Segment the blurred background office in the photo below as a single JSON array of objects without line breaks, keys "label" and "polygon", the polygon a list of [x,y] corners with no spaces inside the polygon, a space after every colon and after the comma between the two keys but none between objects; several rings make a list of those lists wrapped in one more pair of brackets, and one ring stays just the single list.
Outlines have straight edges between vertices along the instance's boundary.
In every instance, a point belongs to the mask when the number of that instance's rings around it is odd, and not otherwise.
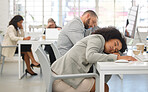
[{"label": "blurred background office", "polygon": [[[137,20],[137,27],[139,31],[142,38],[142,42],[146,43],[146,38],[148,30],[148,0],[0,0],[0,27],[0,33],[3,35],[7,29],[8,23],[12,17],[18,14],[22,15],[24,19],[24,21],[23,25],[26,36],[30,35],[33,37],[37,36],[41,36],[48,24],[47,25],[47,21],[49,18],[53,18],[55,22],[56,20],[56,25],[62,27],[67,24],[67,22],[71,20],[75,17],[79,17],[87,10],[92,10],[96,12],[98,16],[98,27],[114,26],[117,28],[124,34],[125,29],[129,11],[132,6],[136,6],[139,5],[139,8]],[[134,41],[140,42],[138,36],[135,36]]]},{"label": "blurred background office", "polygon": [[[36,31],[41,31],[43,30],[42,27],[46,27],[47,22],[48,18],[52,18],[57,22],[55,23],[61,27],[63,27],[68,21],[77,16],[81,16],[83,12],[89,9],[94,10],[98,15],[98,23],[99,27],[110,26],[114,26],[120,29],[120,31],[123,31],[126,24],[126,21],[129,10],[129,8],[135,5],[139,5],[139,13],[138,22],[137,26],[147,26],[148,22],[148,1],[146,0],[1,0],[0,2],[1,4],[0,9],[1,13],[0,14],[0,21],[1,21],[0,25],[0,30],[2,31],[6,30],[8,21],[15,15],[17,14],[21,14],[24,18],[24,27],[26,31],[26,32],[31,31],[38,32]],[[141,29],[141,32],[142,30],[144,32],[148,30]],[[29,28],[34,28],[34,30],[29,30]],[[40,28],[40,30],[38,29],[35,28]]]},{"label": "blurred background office", "polygon": [[[148,35],[148,0],[0,0],[0,34],[3,34],[2,35],[6,32],[8,24],[11,18],[18,14],[23,16],[24,20],[23,26],[25,31],[27,35],[25,36],[32,34],[37,35],[35,34],[43,35],[39,33],[43,33],[47,25],[47,21],[49,18],[53,18],[57,25],[61,27],[62,27],[75,17],[79,17],[87,10],[92,10],[96,12],[98,16],[98,27],[114,26],[119,29],[123,34],[126,26],[126,22],[128,18],[128,14],[132,6],[136,6],[139,5],[139,8],[137,20],[137,26],[136,26],[141,34],[142,40],[145,44],[146,40],[146,36]],[[11,86],[16,85],[19,91],[20,92],[32,92],[34,91],[29,91],[29,89],[26,89],[26,91],[22,91],[23,87],[19,84],[22,84],[23,86],[23,82],[18,80],[17,76],[18,76],[16,64],[10,66],[6,64],[6,67],[14,67],[7,70],[5,68],[6,73],[5,71],[4,77],[6,75],[14,75],[13,77],[11,76],[5,77],[9,80],[7,81],[15,80],[16,80],[16,83],[12,82],[13,83],[9,85]],[[34,85],[35,81],[37,81],[36,90],[34,92],[43,92],[40,88],[40,82],[42,83],[39,76],[36,76],[38,77],[30,81],[30,78],[27,84]],[[120,84],[121,80],[116,76],[115,77],[115,82],[113,79],[110,81],[114,81],[115,85],[116,86],[113,86],[110,82],[111,89],[112,87],[111,92],[120,92],[117,88],[121,88],[122,84],[120,85],[116,85],[116,81]],[[127,78],[124,80],[131,80],[134,82],[139,79],[138,77],[142,78],[143,76],[132,76],[128,75],[123,78]],[[3,86],[7,86],[4,80],[6,78],[4,78],[0,76],[0,80],[1,88],[3,88]],[[143,86],[147,89],[143,91],[138,91],[141,92],[148,92],[147,85],[147,84]],[[142,82],[146,80],[148,80],[144,75],[144,79],[145,80],[141,81],[139,85],[140,85],[145,82]],[[1,92],[7,92],[9,89],[4,89],[6,90]],[[138,36],[137,35],[134,39],[138,40]],[[129,83],[130,85],[130,81],[126,81],[128,85]],[[129,89],[125,85],[123,88]],[[135,82],[135,85],[131,87],[137,87]],[[8,71],[11,74],[7,74]],[[127,92],[131,92],[133,91],[129,91]],[[11,87],[10,89],[12,92]],[[114,90],[116,89],[119,91]],[[7,78],[9,77],[10,79]]]}]

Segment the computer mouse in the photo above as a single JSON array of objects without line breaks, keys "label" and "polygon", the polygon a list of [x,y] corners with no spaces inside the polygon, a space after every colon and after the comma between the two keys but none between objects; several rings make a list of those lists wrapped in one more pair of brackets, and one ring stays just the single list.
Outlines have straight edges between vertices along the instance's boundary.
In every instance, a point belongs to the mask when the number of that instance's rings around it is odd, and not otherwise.
[{"label": "computer mouse", "polygon": [[116,60],[115,63],[128,63],[129,61],[128,60],[120,59],[118,60]]}]

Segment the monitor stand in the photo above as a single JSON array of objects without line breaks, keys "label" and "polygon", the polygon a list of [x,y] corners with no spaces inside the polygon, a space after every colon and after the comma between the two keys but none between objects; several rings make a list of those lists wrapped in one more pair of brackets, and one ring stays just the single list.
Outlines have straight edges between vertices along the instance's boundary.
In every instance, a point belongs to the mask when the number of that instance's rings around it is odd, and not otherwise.
[{"label": "monitor stand", "polygon": [[[135,39],[135,37],[133,38],[127,38],[128,42],[127,45],[129,46],[133,46],[133,43]],[[138,27],[137,30],[137,36],[139,37],[137,37],[140,43],[142,43],[142,39],[139,32]]]},{"label": "monitor stand", "polygon": [[137,32],[138,38],[140,43],[142,43],[142,39],[138,30],[138,29],[137,27]]}]

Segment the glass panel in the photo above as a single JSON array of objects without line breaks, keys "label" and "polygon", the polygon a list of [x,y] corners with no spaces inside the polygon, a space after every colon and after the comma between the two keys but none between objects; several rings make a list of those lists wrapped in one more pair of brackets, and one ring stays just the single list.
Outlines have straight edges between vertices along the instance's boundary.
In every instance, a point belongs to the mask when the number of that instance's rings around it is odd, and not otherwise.
[{"label": "glass panel", "polygon": [[129,9],[132,5],[131,0],[99,0],[98,4],[99,8],[99,14],[98,12],[99,19],[98,24],[100,27],[111,26],[116,26],[119,30],[123,31],[123,27],[125,26],[128,13]]},{"label": "glass panel", "polygon": [[62,7],[63,5],[62,9],[62,13],[63,17],[62,15],[63,19],[62,17],[63,21],[63,25],[64,25],[69,21],[73,19],[75,17],[79,17],[80,14],[80,17],[83,13],[84,12],[87,10],[94,10],[95,12],[95,0],[63,0],[62,3]]},{"label": "glass panel", "polygon": [[126,25],[126,21],[128,16],[128,14],[130,10],[128,10],[132,7],[132,3],[131,2],[133,1],[129,0],[117,0],[115,4],[115,22],[114,26],[116,26],[121,32],[125,32],[124,31]]},{"label": "glass panel", "polygon": [[[135,4],[138,5],[139,5],[139,9],[138,18],[139,20],[137,22],[138,27],[143,27],[138,29],[140,30],[138,31],[143,32],[148,32],[148,0],[136,0]],[[147,25],[147,29],[146,27]]]},{"label": "glass panel", "polygon": [[[59,25],[60,20],[62,24],[61,26],[65,25],[68,21],[73,19],[74,17],[78,17],[82,15],[83,13],[84,12],[89,9],[92,10],[98,10],[97,15],[98,13],[98,24],[100,27],[109,26],[115,26],[121,30],[122,31],[126,24],[126,21],[130,7],[132,7],[132,5],[139,5],[139,12],[138,17],[137,26],[147,26],[148,22],[148,0],[48,0],[44,0],[44,23],[46,25],[49,18],[53,18],[56,22],[57,25]],[[19,14],[23,16],[26,23],[27,31],[29,30],[29,25],[42,25],[43,18],[42,15],[42,0],[9,0],[10,10],[9,8],[10,14],[10,20],[14,15]],[[25,17],[25,1],[26,1],[26,20]],[[96,1],[98,1],[98,9],[94,9],[96,8]],[[59,2],[63,2],[62,3],[60,6]],[[146,30],[144,29],[144,31],[148,31]]]},{"label": "glass panel", "polygon": [[[34,26],[34,27],[38,26],[42,26],[42,1],[36,0],[26,0],[26,12],[27,10],[26,14],[26,18],[27,22],[26,23],[27,31],[30,31],[28,30],[32,31],[29,29],[30,26]],[[39,29],[34,28],[33,31],[37,31]]]},{"label": "glass panel", "polygon": [[58,21],[59,19],[59,0],[45,0],[44,3],[44,23],[46,26],[49,18],[53,18],[56,22],[57,25],[59,25]]}]

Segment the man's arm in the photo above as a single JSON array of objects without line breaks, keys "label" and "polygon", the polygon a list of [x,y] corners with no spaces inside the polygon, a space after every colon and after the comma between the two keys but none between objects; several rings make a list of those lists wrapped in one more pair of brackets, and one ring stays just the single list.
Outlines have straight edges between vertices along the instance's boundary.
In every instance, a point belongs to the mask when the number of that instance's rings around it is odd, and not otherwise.
[{"label": "man's arm", "polygon": [[70,40],[73,44],[76,44],[76,42],[82,39],[83,37],[84,39],[84,29],[83,24],[77,21],[72,22],[69,26],[67,31],[67,35]]}]

